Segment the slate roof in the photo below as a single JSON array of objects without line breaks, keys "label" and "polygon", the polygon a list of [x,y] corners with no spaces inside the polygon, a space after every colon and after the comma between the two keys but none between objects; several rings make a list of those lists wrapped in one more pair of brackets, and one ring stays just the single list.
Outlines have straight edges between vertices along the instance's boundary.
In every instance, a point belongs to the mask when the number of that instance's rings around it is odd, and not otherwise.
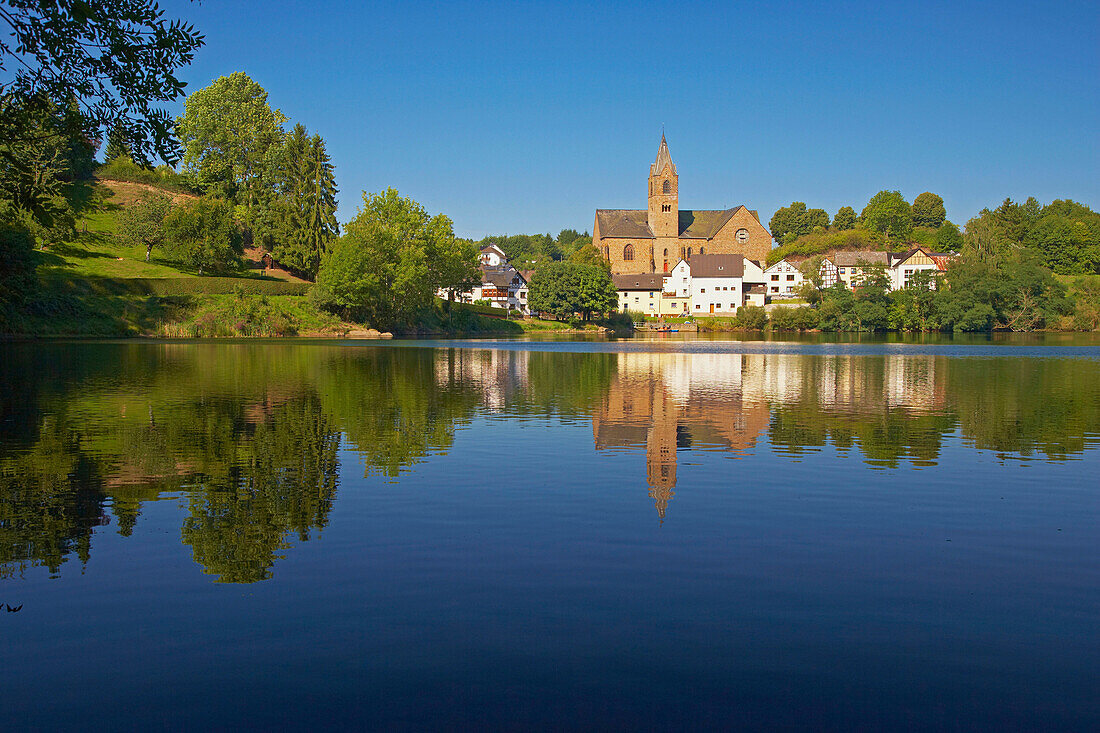
[{"label": "slate roof", "polygon": [[[597,210],[596,214],[601,238],[656,238],[648,223],[648,210]],[[742,206],[740,205],[724,210],[679,210],[679,237],[708,240],[713,238]]]},{"label": "slate roof", "polygon": [[740,254],[714,254],[712,255],[694,255],[690,261],[691,278],[706,277],[744,277],[744,257]]},{"label": "slate roof", "polygon": [[648,210],[597,210],[596,215],[601,238],[656,238],[648,225]]},{"label": "slate roof", "polygon": [[666,168],[670,168],[674,176],[676,173],[676,168],[671,159],[671,158],[663,132],[656,159],[651,169],[651,176],[659,174]]},{"label": "slate roof", "polygon": [[862,263],[889,265],[889,257],[887,252],[881,251],[857,250],[855,251],[843,251],[837,252],[830,258],[834,264],[839,267],[845,267],[856,266]]},{"label": "slate roof", "polygon": [[613,282],[617,290],[634,291],[632,290],[647,291],[662,290],[664,279],[661,274],[617,274],[612,276]]},{"label": "slate roof", "polygon": [[490,283],[497,287],[502,287],[506,288],[512,286],[512,280],[517,276],[522,277],[518,271],[511,267],[501,268],[488,268],[482,267],[482,283]]}]

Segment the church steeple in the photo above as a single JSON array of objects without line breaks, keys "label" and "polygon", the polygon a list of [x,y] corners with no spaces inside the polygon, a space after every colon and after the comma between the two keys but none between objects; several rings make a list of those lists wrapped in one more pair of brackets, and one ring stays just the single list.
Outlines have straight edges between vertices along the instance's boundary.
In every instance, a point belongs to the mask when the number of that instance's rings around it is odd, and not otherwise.
[{"label": "church steeple", "polygon": [[[678,193],[678,176],[668,148],[663,131],[655,162],[650,167],[648,223],[656,238],[679,237]],[[663,256],[655,252],[655,260],[661,260]],[[661,262],[656,262],[657,270],[662,269]],[[661,244],[661,252],[668,248]]]}]

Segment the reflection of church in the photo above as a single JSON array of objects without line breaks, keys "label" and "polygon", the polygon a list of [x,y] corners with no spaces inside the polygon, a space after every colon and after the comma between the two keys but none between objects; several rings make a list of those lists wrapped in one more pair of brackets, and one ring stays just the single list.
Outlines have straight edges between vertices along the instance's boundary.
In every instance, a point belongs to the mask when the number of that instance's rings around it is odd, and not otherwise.
[{"label": "reflection of church", "polygon": [[752,447],[769,422],[770,411],[765,403],[744,404],[738,386],[742,355],[726,355],[713,361],[704,355],[625,354],[620,356],[620,367],[600,407],[593,415],[593,432],[596,449],[621,449],[645,446],[647,482],[659,516],[663,519],[677,483],[677,450],[690,448],[729,451],[733,458]]}]

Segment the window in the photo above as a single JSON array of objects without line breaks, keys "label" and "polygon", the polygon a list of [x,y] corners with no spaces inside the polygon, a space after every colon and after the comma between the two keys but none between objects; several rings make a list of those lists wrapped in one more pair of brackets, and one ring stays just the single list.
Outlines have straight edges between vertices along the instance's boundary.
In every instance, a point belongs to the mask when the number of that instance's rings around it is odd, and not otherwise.
[{"label": "window", "polygon": [[740,243],[747,243],[749,238],[749,233],[747,229],[741,228],[736,233],[736,240]]},{"label": "window", "polygon": [[605,259],[610,259],[609,254],[609,247],[604,245],[603,250],[603,254]]},{"label": "window", "polygon": [[793,274],[791,275],[787,275],[787,281],[793,281],[795,280],[795,276]]},{"label": "window", "polygon": [[845,274],[845,270],[846,271],[844,267],[839,267],[838,270],[839,274]]},{"label": "window", "polygon": [[[701,246],[699,249],[699,254],[703,254],[703,249]],[[720,267],[719,269],[721,269]]]},{"label": "window", "polygon": [[779,281],[780,278],[778,274],[775,274],[771,275],[771,281]]},{"label": "window", "polygon": [[662,185],[662,191],[665,195],[671,193],[671,181],[666,179]]},{"label": "window", "polygon": [[663,251],[663,256],[667,258],[668,256],[668,250],[666,247]]},{"label": "window", "polygon": [[687,257],[690,258],[692,254],[692,249],[693,248],[689,247],[687,249]]},{"label": "window", "polygon": [[677,307],[677,303],[676,302],[672,302],[671,305],[672,308],[676,308]]},{"label": "window", "polygon": [[663,204],[662,207],[662,212],[670,212],[671,210],[671,205],[669,204]]},{"label": "window", "polygon": [[632,261],[634,258],[634,249],[631,244],[627,244],[624,248],[623,253],[623,259],[626,261]]},{"label": "window", "polygon": [[701,293],[705,293],[706,291],[706,289],[705,288],[701,288],[700,291]]},{"label": "window", "polygon": [[696,304],[695,307],[696,310],[700,309],[700,305]]},{"label": "window", "polygon": [[776,293],[780,292],[779,291],[779,287],[777,286],[772,286],[771,288],[771,292]]}]

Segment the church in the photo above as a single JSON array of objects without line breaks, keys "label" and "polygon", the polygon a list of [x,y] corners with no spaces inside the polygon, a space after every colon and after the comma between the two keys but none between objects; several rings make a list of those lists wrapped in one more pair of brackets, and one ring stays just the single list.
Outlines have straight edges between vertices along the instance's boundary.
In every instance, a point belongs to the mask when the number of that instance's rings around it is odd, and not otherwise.
[{"label": "church", "polygon": [[669,273],[681,259],[689,260],[693,254],[741,254],[748,259],[764,263],[772,245],[771,235],[760,222],[757,212],[740,205],[724,210],[691,210],[679,208],[677,171],[672,159],[663,133],[656,158],[649,170],[648,210],[597,209],[593,231],[593,243],[610,263],[613,274]]}]

